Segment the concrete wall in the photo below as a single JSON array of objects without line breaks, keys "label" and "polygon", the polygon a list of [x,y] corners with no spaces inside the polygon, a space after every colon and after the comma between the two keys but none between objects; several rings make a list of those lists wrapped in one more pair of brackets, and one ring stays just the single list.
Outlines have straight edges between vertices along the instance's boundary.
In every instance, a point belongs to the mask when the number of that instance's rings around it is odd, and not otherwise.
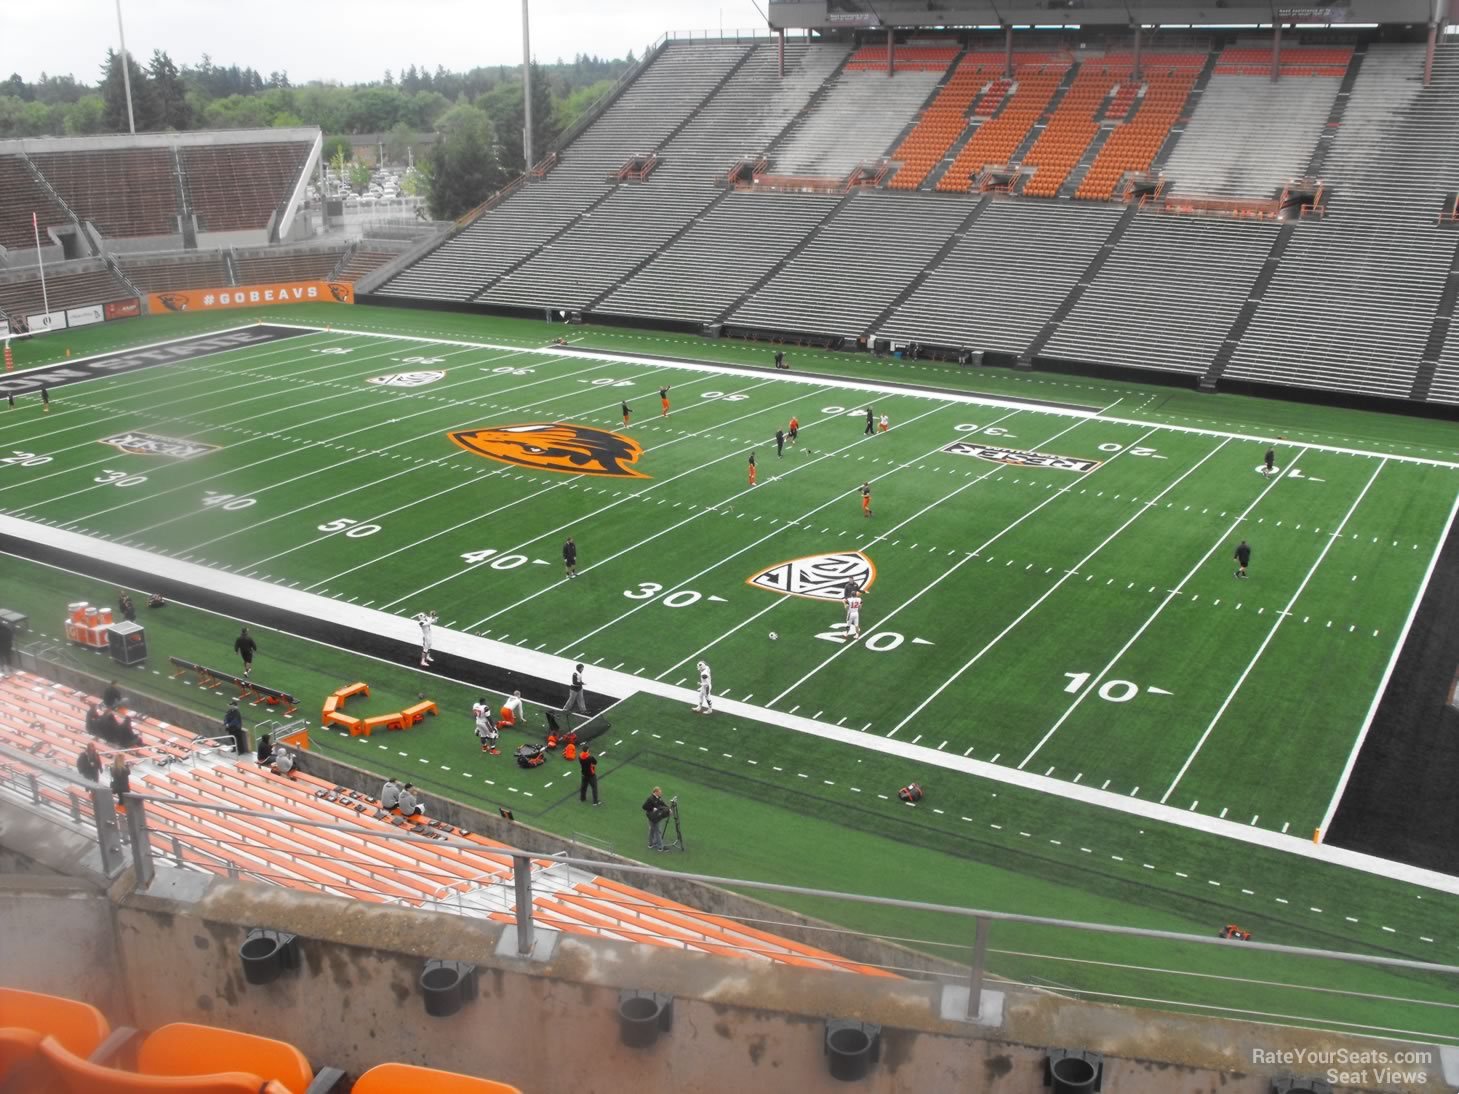
[{"label": "concrete wall", "polygon": [[[1001,1030],[984,1030],[940,1018],[937,986],[804,970],[563,935],[546,961],[527,962],[495,952],[507,928],[477,921],[204,878],[163,868],[149,893],[132,892],[125,878],[106,896],[54,879],[0,878],[0,983],[85,997],[101,1005],[113,1022],[149,1028],[177,1020],[199,1021],[286,1039],[299,1046],[316,1066],[335,1065],[356,1074],[380,1061],[401,1060],[501,1079],[529,1092],[720,1094],[748,1089],[760,1094],[817,1094],[834,1091],[1042,1093],[1045,1044],[1101,1051],[1107,1056],[1104,1090],[1113,1094],[1268,1094],[1273,1076],[1228,1065],[1258,1044],[1329,1050],[1340,1044],[1320,1035],[1033,997],[1010,999]],[[882,1059],[854,1089],[828,1077],[822,1046],[826,1017],[853,1018],[882,1026]],[[448,1019],[427,1018],[417,982],[426,959],[466,960],[479,966],[480,996]],[[656,990],[674,995],[674,1028],[645,1051],[618,1044],[617,1002],[620,988]],[[258,926],[290,931],[299,937],[300,968],[263,987],[247,985],[236,953],[249,928]],[[1351,1040],[1340,1043],[1349,1050],[1389,1046]]]}]

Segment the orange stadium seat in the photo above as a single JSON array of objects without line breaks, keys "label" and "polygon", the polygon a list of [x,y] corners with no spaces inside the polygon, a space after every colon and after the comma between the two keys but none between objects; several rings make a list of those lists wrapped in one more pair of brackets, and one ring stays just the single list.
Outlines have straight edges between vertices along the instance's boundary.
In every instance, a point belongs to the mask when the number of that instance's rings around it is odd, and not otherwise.
[{"label": "orange stadium seat", "polygon": [[83,1002],[56,996],[10,988],[0,988],[0,1031],[23,1030],[33,1031],[41,1036],[52,1036],[69,1050],[81,1056],[89,1056],[110,1034],[109,1023],[97,1008]]},{"label": "orange stadium seat", "polygon": [[352,1089],[352,1094],[521,1094],[519,1088],[501,1082],[402,1063],[385,1063],[372,1068],[359,1077]]},{"label": "orange stadium seat", "polygon": [[188,1023],[173,1023],[156,1029],[142,1041],[137,1054],[137,1071],[146,1076],[175,1077],[240,1072],[257,1075],[276,1082],[295,1094],[304,1094],[313,1079],[313,1071],[307,1058],[294,1046],[281,1041],[231,1030]]},{"label": "orange stadium seat", "polygon": [[281,1083],[243,1072],[217,1073],[183,1076],[156,1076],[118,1070],[88,1061],[71,1053],[54,1038],[46,1037],[40,1043],[34,1063],[39,1073],[35,1077],[38,1084],[30,1089],[48,1094],[299,1094]]}]

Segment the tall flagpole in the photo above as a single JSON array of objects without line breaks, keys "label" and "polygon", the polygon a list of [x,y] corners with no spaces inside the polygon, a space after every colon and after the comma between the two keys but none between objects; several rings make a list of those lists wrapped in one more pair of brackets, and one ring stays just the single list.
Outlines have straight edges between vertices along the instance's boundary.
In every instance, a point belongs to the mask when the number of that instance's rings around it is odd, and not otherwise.
[{"label": "tall flagpole", "polygon": [[136,133],[129,73],[129,60],[125,44],[124,32],[122,19],[121,0],[116,0],[116,6],[121,53],[121,62],[128,116],[129,130],[132,135]]},{"label": "tall flagpole", "polygon": [[524,126],[523,138],[524,146],[525,171],[530,172],[534,164],[532,132],[533,132],[530,65],[531,61],[529,25],[529,0],[522,0],[523,64]]},{"label": "tall flagpole", "polygon": [[39,238],[37,214],[33,211],[32,217],[33,223],[33,230],[35,235],[37,262],[40,273],[40,281],[42,289],[44,312],[49,316],[48,292],[46,288],[41,247]]}]

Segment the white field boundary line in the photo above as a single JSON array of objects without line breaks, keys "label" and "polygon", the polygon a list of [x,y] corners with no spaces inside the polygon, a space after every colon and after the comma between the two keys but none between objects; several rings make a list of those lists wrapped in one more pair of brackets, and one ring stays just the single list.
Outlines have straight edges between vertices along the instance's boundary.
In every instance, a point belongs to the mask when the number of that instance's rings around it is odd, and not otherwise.
[{"label": "white field boundary line", "polygon": [[1327,556],[1332,546],[1339,540],[1341,533],[1386,464],[1381,460],[1337,526],[1329,535],[1317,557],[1283,609],[1278,613],[1276,620],[1229,692],[1167,789],[1161,798],[1161,804],[1165,803],[1184,777],[1217,725],[1291,612],[1293,607]]},{"label": "white field boundary line", "polygon": [[1280,476],[1272,477],[1250,504],[1233,520],[1205,553],[1173,587],[1157,607],[1113,657],[1086,686],[1018,765],[1020,769],[1024,768],[1104,680],[1107,675],[1165,610],[1182,592],[1184,588],[1209,561],[1216,551],[1229,542],[1229,538],[1285,476],[1286,472],[1300,460],[1302,453],[1297,453]]},{"label": "white field boundary line", "polygon": [[[212,351],[183,361],[163,362],[118,375],[106,374],[67,384],[66,388],[77,387],[93,379],[103,379],[127,386],[111,395],[80,404],[58,399],[50,415],[25,424],[37,426],[37,438],[52,439],[62,434],[83,429],[94,430],[98,413],[154,415],[160,408],[196,399],[204,395],[215,396],[273,380],[272,376],[259,374],[255,368],[273,368],[284,362],[250,363],[262,359],[320,345],[331,348],[333,340],[318,340],[306,337],[289,340],[273,341],[253,348],[241,347]],[[144,400],[157,397],[152,384],[131,384],[131,380],[165,381],[170,377],[149,370],[194,364],[216,354],[240,353],[228,363],[249,365],[234,372],[239,378],[250,378],[247,383],[211,389],[133,410],[127,404],[134,399]],[[186,370],[186,376],[173,376],[178,382],[165,385],[168,395],[190,388],[218,384],[217,375],[203,370]],[[6,440],[30,443],[30,438],[18,434]],[[71,451],[85,445],[72,445],[57,452]],[[65,424],[78,417],[86,419],[75,424]],[[291,379],[312,370],[286,376]],[[334,367],[332,362],[319,368]]]},{"label": "white field boundary line", "polygon": [[[880,618],[875,625],[866,627],[869,638],[903,610],[909,607],[999,540],[1048,505],[1089,481],[1090,475],[1084,475],[1062,487],[1021,515],[956,562],[924,587]],[[835,660],[852,649],[856,643],[847,641],[819,664],[767,702],[766,706],[773,706],[787,697]],[[859,550],[867,550],[935,506],[941,504],[970,486],[980,482],[995,472],[989,472],[960,487],[945,498],[933,503],[893,528],[875,537]],[[1048,445],[1084,423],[1078,422],[1039,442],[1040,446]],[[735,628],[737,630],[790,598],[778,597],[769,607],[757,613]],[[1135,446],[1132,444],[1123,448],[1093,471],[1094,475]],[[1007,470],[1001,467],[994,470]],[[667,672],[657,677],[662,678]]]},{"label": "white field boundary line", "polygon": [[1393,673],[1400,657],[1445,545],[1452,531],[1459,509],[1459,492],[1442,531],[1438,538],[1428,565],[1380,682],[1369,707],[1362,726],[1348,757],[1318,831],[1325,835],[1334,817],[1383,697],[1386,693]]},{"label": "white field boundary line", "polygon": [[[326,499],[314,501],[268,520],[274,520],[300,512],[315,506],[327,504],[363,489],[369,489],[413,471],[425,470],[459,454],[451,453],[439,458],[384,478],[343,491]],[[550,491],[564,487],[576,478],[571,476],[559,476],[558,480],[500,505],[494,509],[476,514],[452,529],[495,515],[507,509],[530,500]],[[484,474],[480,472],[477,476],[455,484],[428,496],[415,498],[392,509],[363,518],[360,523],[373,523],[407,509],[460,489],[479,480]],[[251,564],[247,568],[255,568],[273,560],[333,538],[333,533],[327,533],[270,555]],[[377,563],[385,558],[416,547],[448,531],[443,530],[396,548],[385,555],[377,557],[352,569],[346,573]],[[705,432],[711,428],[720,428],[727,423],[717,423],[696,432],[669,439],[658,445],[643,449],[645,453],[656,451]],[[618,403],[617,398],[612,402],[583,411],[584,416],[616,407]],[[341,575],[331,576],[306,587],[311,590]],[[198,549],[230,536],[225,535],[197,544]],[[685,408],[685,414],[696,407],[710,406],[711,402],[702,402]],[[504,466],[503,471],[509,470]]]},{"label": "white field boundary line", "polygon": [[[1069,417],[1099,417],[1111,422],[1142,428],[1154,427],[1179,433],[1250,442],[1263,446],[1263,451],[1273,443],[1271,436],[1219,430],[1112,416],[1108,414],[1123,398],[1098,411],[1045,405],[1032,400],[1000,399],[996,396],[925,389],[907,385],[891,386],[862,380],[799,376],[791,372],[777,378],[790,382],[820,384],[837,389],[889,395],[907,395],[956,403],[1029,411]],[[1385,459],[1395,462],[1459,469],[1459,462],[1309,442],[1285,440],[1280,442],[1283,447]],[[606,351],[574,348],[566,354],[558,347],[549,345],[536,352],[571,358],[593,358],[640,367],[651,367],[651,359],[616,354]],[[514,348],[504,344],[378,333],[336,327],[332,330],[368,337],[395,337],[406,340],[497,349]],[[747,372],[745,367],[722,366],[700,361],[671,361],[675,368],[742,376]],[[272,326],[288,326],[292,324],[272,322]],[[302,329],[318,329],[303,325]]]},{"label": "white field boundary line", "polygon": [[[384,554],[315,582],[305,587],[309,591],[326,587],[329,583],[362,569],[375,565],[402,552],[422,546],[444,535],[450,534],[479,521],[496,515],[514,506],[534,499],[551,491],[569,487],[576,482],[575,477],[563,476],[559,480],[512,501],[505,503],[485,512],[478,513],[454,524],[396,548]],[[768,407],[761,407],[723,422],[717,422],[696,431],[679,436],[645,449],[645,453],[658,451],[673,444],[699,436],[714,429],[720,429],[749,417],[759,416],[767,411],[780,408],[795,400],[788,400]],[[702,466],[684,471],[665,479],[655,481],[653,485],[627,495],[595,512],[591,516],[624,502],[638,499],[658,486],[673,482],[704,468]],[[366,520],[375,521],[418,503],[412,502]],[[702,402],[685,407],[682,414],[693,410],[695,406],[708,407],[717,403]],[[763,383],[742,390],[746,392],[762,387]],[[271,556],[254,565],[259,565],[277,556]],[[510,554],[513,550],[507,549],[499,554]]]},{"label": "white field boundary line", "polygon": [[[887,733],[886,737],[893,737],[1002,640],[1056,592],[1090,560],[1135,522],[1157,505],[1159,500],[1197,470],[1230,442],[1226,438],[1149,500],[1092,550],[1070,568],[1042,594],[1001,631],[931,693]],[[1159,431],[1159,426],[1142,436],[1141,441]]]},{"label": "white field boundary line", "polygon": [[[561,654],[672,594],[694,581],[784,532],[787,525],[797,524],[823,510],[842,502],[849,492],[853,494],[860,487],[853,487],[850,491],[842,490],[824,502],[800,514],[790,521],[717,560],[699,571],[677,582],[662,593],[639,603],[555,651]],[[603,559],[598,565],[603,565],[663,535],[676,530],[713,511],[726,502],[718,502],[713,506],[702,508],[691,516]],[[950,443],[944,440],[935,447],[899,463],[890,469],[863,481],[878,482],[939,453]],[[784,477],[814,465],[879,435],[862,435],[852,443],[815,458],[810,464],[803,464],[786,472]],[[908,425],[946,408],[942,406],[936,406],[908,420]],[[736,501],[756,488],[748,487],[727,500]],[[1023,411],[1014,410],[997,419],[995,423],[1004,421]]]},{"label": "white field boundary line", "polygon": [[[134,501],[152,501],[183,490],[192,489],[220,478],[225,478],[277,460],[299,455],[321,447],[328,446],[358,434],[379,431],[382,427],[380,423],[372,423],[308,443],[299,448],[289,449],[242,466],[227,469],[214,474],[150,493],[85,515],[67,523],[70,527],[127,507]],[[453,402],[447,406],[432,405],[401,416],[393,421],[398,422],[460,408],[470,407],[506,394],[580,374],[570,372],[564,377],[545,378],[490,391],[474,397]],[[402,445],[420,441],[436,434],[438,430],[432,429],[367,453],[355,456],[334,465],[335,469]],[[298,427],[291,425],[250,438],[231,447],[236,450],[255,442],[272,438]],[[312,420],[311,427],[335,418],[357,415],[367,408],[352,407]],[[300,475],[253,490],[251,494],[258,494],[318,473],[316,469],[305,475]],[[123,534],[134,536],[194,514],[187,513],[145,528]],[[480,383],[482,378],[478,376],[436,389],[444,391]],[[106,484],[97,484],[54,499],[50,503],[92,490],[104,488]],[[507,359],[511,354],[472,363],[478,364]],[[602,366],[595,366],[579,372],[591,372]],[[328,401],[336,397],[326,396],[322,401]],[[506,413],[514,412],[509,408]]]},{"label": "white field boundary line", "polygon": [[[580,572],[585,573],[614,560],[727,504],[738,500],[756,488],[747,487],[725,498],[703,506],[688,517],[585,567]],[[568,529],[582,526],[586,520],[631,499],[625,497],[587,515],[557,526],[509,548],[510,552],[517,552],[534,543]],[[465,629],[472,630],[560,586],[569,579],[564,577],[478,620]],[[477,567],[478,562],[381,606],[387,609],[464,575]],[[865,435],[839,449],[827,451],[785,472],[784,477],[817,465],[834,456],[868,439]],[[691,470],[703,470],[729,459],[738,459],[746,454],[738,449]],[[805,429],[843,418],[841,414],[822,416],[806,424]],[[946,408],[938,405],[908,420],[908,424]]]},{"label": "white field boundary line", "polygon": [[[823,376],[803,376],[783,369],[774,378],[785,382],[887,396],[907,396],[1007,410],[1036,411],[1080,418],[1100,416],[1102,410],[1051,406],[1033,400],[1001,399],[996,396],[921,389],[909,384],[881,384],[876,382]],[[657,368],[667,366],[716,375],[744,378],[748,375],[768,374],[772,370],[718,365],[707,362],[615,354],[610,351],[571,347],[568,353],[563,348],[549,345],[540,351],[567,359],[592,359],[639,368]],[[476,347],[497,350],[515,348],[504,344],[401,335],[423,342]],[[370,332],[349,330],[345,332],[364,336],[396,337],[392,335],[374,335]],[[335,326],[334,331],[347,330]]]},{"label": "white field boundary line", "polygon": [[[1233,821],[1225,820],[1002,766],[733,700],[717,700],[717,717],[738,717],[830,741],[989,780],[1194,831],[1459,896],[1459,878]],[[264,603],[418,648],[419,626],[407,618],[232,574],[54,528],[0,515],[0,535],[26,540],[84,558],[103,561],[252,603]],[[434,649],[549,681],[566,679],[574,664],[567,659],[437,626],[434,635]],[[612,698],[626,698],[641,692],[686,704],[694,702],[698,692],[598,667],[594,672],[594,691]]]},{"label": "white field boundary line", "polygon": [[[96,460],[62,468],[1,489],[7,490],[18,486],[31,485],[59,476],[95,468],[115,460],[117,452]],[[271,405],[269,409],[229,421],[227,427],[234,428],[249,422],[277,417],[278,399],[275,393],[252,397],[244,402],[270,401]],[[349,375],[331,375],[323,379],[310,381],[299,388],[300,392],[331,385],[344,381]],[[290,409],[294,410],[341,399],[340,393],[332,392],[318,398],[290,404]],[[274,431],[247,439],[231,447],[236,449],[246,444],[276,436],[291,427],[284,427]],[[182,434],[182,438],[189,439],[222,428],[216,425],[206,425]],[[380,352],[353,359],[355,364],[376,360],[389,354],[391,350],[387,349]],[[313,420],[319,423],[349,413],[359,413],[362,407],[354,407]],[[166,426],[171,423],[179,423],[191,415],[185,414],[162,419],[159,425]],[[52,504],[56,501],[73,496],[84,491],[73,491],[35,504]],[[71,446],[59,451],[66,452],[89,448],[94,440]],[[332,363],[316,369],[303,370],[307,373],[327,369],[333,370],[336,366]],[[195,395],[179,401],[190,402],[199,398]],[[145,411],[122,411],[121,413],[145,414]]]}]

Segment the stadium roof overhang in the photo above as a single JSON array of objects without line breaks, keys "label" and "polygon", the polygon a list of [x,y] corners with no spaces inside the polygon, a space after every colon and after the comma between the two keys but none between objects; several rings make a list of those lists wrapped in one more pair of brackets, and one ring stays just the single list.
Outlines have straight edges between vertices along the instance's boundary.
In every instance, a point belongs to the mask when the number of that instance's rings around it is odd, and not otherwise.
[{"label": "stadium roof overhang", "polygon": [[1451,0],[1336,0],[1330,3],[1262,3],[1243,0],[769,0],[769,21],[774,28],[832,30],[840,29],[995,26],[1119,26],[1142,25],[1222,27],[1271,24],[1276,21],[1301,24],[1425,24],[1431,19],[1446,17]]}]

